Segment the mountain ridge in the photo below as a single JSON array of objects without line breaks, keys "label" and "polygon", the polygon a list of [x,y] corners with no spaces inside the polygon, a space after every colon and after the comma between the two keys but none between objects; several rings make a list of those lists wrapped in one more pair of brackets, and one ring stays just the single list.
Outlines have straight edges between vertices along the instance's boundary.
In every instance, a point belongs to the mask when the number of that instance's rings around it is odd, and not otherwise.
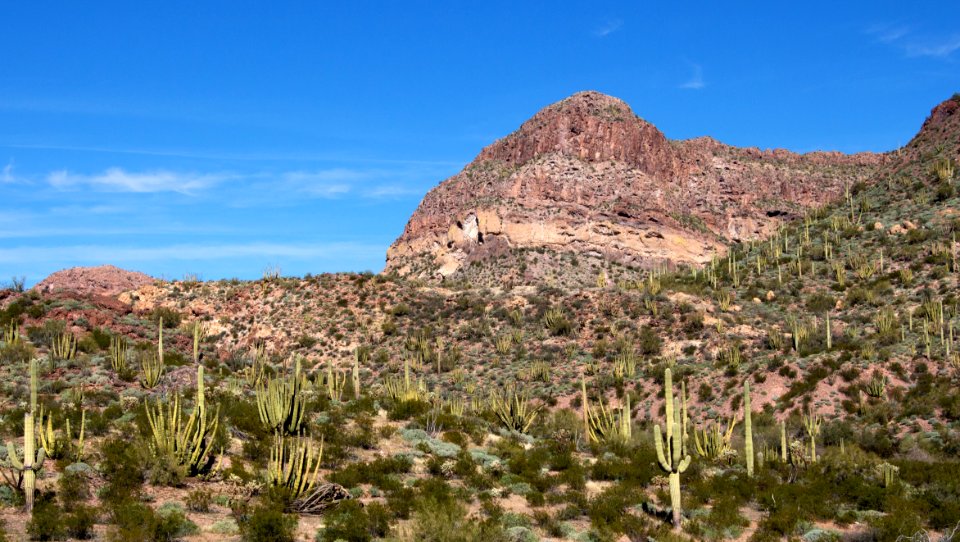
[{"label": "mountain ridge", "polygon": [[672,141],[650,123],[637,116],[624,101],[595,91],[584,91],[543,108],[512,133],[487,146],[460,172],[429,191],[388,253],[385,272],[426,279],[449,278],[471,264],[527,248],[592,255],[600,259],[643,268],[679,264],[703,264],[724,251],[728,244],[769,235],[783,219],[838,198],[848,186],[864,180],[886,161],[889,154],[861,153],[848,155],[828,150],[802,154],[780,149],[737,148],[708,137]]}]

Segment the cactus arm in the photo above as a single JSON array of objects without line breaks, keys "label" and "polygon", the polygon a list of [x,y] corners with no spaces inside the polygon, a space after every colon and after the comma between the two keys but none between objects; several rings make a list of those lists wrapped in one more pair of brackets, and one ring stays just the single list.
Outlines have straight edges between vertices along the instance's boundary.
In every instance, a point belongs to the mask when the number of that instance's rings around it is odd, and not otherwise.
[{"label": "cactus arm", "polygon": [[752,425],[750,388],[749,381],[744,381],[744,410],[745,452],[747,473],[748,477],[752,477],[754,472],[754,455]]}]

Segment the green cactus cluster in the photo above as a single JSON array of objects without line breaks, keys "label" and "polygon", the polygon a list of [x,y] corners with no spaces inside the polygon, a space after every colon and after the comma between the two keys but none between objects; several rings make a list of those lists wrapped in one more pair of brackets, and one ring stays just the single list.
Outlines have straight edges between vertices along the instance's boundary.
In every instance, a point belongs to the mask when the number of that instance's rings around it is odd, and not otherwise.
[{"label": "green cactus cluster", "polygon": [[10,321],[3,331],[3,341],[5,345],[18,345],[22,340],[19,333],[19,327],[15,321]]},{"label": "green cactus cluster", "polygon": [[591,406],[586,389],[586,381],[581,379],[581,399],[583,411],[585,435],[594,443],[612,442],[623,444],[628,443],[632,436],[632,421],[630,400],[629,395],[625,395],[623,404],[618,408],[609,408],[601,398],[596,407]]},{"label": "green cactus cluster", "polygon": [[540,407],[533,407],[529,399],[523,394],[511,389],[503,392],[491,391],[489,400],[491,409],[499,420],[507,429],[521,433],[526,433],[539,415]]},{"label": "green cactus cluster", "polygon": [[119,335],[111,337],[111,343],[109,349],[109,356],[112,368],[117,374],[121,374],[127,370],[128,350],[128,344],[125,338]]},{"label": "green cactus cluster", "polygon": [[301,360],[298,356],[295,360],[292,373],[262,380],[256,387],[256,397],[258,410],[261,420],[268,430],[285,435],[299,433],[303,425],[306,408],[306,397],[305,392],[308,382],[301,369]]},{"label": "green cactus cluster", "polygon": [[213,415],[209,416],[205,401],[204,369],[201,365],[197,369],[197,388],[194,406],[189,416],[185,420],[181,406],[181,397],[176,393],[171,401],[158,401],[153,408],[147,401],[145,408],[147,417],[151,430],[153,452],[173,459],[177,465],[185,467],[188,475],[195,475],[209,471],[213,464],[214,458],[212,452],[213,438],[219,423],[219,405]]},{"label": "green cactus cluster", "polygon": [[346,387],[347,376],[346,371],[339,371],[334,368],[331,362],[327,362],[326,371],[321,383],[327,394],[331,400],[339,402],[342,400]]},{"label": "green cactus cluster", "polygon": [[252,388],[256,389],[263,381],[266,375],[267,357],[265,344],[262,342],[255,344],[252,355],[251,364],[243,369],[243,377],[247,384]]},{"label": "green cactus cluster", "polygon": [[73,334],[65,331],[54,337],[50,349],[51,360],[71,360],[76,356],[77,346],[77,340]]},{"label": "green cactus cluster", "polygon": [[423,401],[427,400],[429,396],[426,386],[422,379],[416,381],[411,377],[409,359],[405,359],[404,364],[404,374],[402,379],[395,377],[388,377],[384,383],[384,389],[387,397],[396,402]]},{"label": "green cactus cluster", "polygon": [[148,389],[152,389],[159,385],[165,370],[164,357],[163,324],[163,319],[160,317],[158,327],[158,342],[157,353],[153,356],[144,354],[140,358],[140,369],[141,371],[140,382],[143,388]]},{"label": "green cactus cluster", "polygon": [[736,423],[736,419],[732,418],[726,423],[726,430],[722,429],[723,424],[719,423],[709,423],[702,429],[693,429],[695,448],[699,456],[711,461],[717,461],[729,457],[735,453],[732,446],[732,439],[733,433]]},{"label": "green cactus cluster", "polygon": [[286,488],[290,493],[290,497],[294,500],[310,492],[318,479],[319,469],[323,454],[323,442],[316,448],[310,438],[301,436],[295,437],[287,437],[277,433],[266,472],[267,483],[272,486]]},{"label": "green cactus cluster", "polygon": [[83,454],[85,430],[86,411],[81,411],[81,421],[76,443],[74,443],[70,419],[66,418],[64,430],[60,432],[55,430],[52,413],[46,415],[41,407],[39,415],[40,422],[38,435],[41,446],[47,456],[55,460],[69,457],[72,461],[77,462],[81,461]]}]

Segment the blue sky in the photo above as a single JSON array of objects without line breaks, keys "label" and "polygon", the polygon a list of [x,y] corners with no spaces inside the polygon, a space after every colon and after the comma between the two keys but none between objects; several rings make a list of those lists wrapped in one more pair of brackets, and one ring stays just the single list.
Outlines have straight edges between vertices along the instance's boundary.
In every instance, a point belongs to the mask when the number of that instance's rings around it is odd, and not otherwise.
[{"label": "blue sky", "polygon": [[0,280],[24,275],[31,283],[63,267],[109,263],[169,278],[258,278],[267,266],[279,266],[285,275],[382,269],[385,251],[428,189],[456,172],[484,146],[509,133],[540,108],[579,90],[594,89],[620,97],[673,139],[709,135],[731,144],[797,150],[883,151],[901,146],[915,133],[931,107],[960,89],[960,2],[832,2],[828,3],[618,2],[167,2],[7,2],[0,9]]}]

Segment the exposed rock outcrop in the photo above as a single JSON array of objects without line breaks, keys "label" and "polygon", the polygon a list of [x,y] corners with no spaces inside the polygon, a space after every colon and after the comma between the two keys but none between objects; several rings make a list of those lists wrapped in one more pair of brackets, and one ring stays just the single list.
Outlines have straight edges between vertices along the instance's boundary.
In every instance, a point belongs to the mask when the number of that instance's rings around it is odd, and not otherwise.
[{"label": "exposed rock outcrop", "polygon": [[34,287],[42,292],[70,291],[86,295],[114,297],[124,292],[138,289],[155,282],[154,278],[139,272],[129,271],[110,265],[105,265],[94,267],[76,267],[56,272],[50,275]]},{"label": "exposed rock outcrop", "polygon": [[595,92],[581,92],[542,110],[510,135],[485,148],[470,165],[429,192],[387,254],[386,271],[424,278],[450,277],[466,265],[517,248],[539,248],[596,255],[628,265],[648,267],[665,263],[704,263],[723,250],[728,243],[760,237],[775,229],[780,221],[838,197],[846,185],[866,179],[886,157],[868,153],[851,155],[829,152],[798,154],[787,151],[734,148],[709,138],[669,141],[657,128],[635,115],[624,101]]}]

